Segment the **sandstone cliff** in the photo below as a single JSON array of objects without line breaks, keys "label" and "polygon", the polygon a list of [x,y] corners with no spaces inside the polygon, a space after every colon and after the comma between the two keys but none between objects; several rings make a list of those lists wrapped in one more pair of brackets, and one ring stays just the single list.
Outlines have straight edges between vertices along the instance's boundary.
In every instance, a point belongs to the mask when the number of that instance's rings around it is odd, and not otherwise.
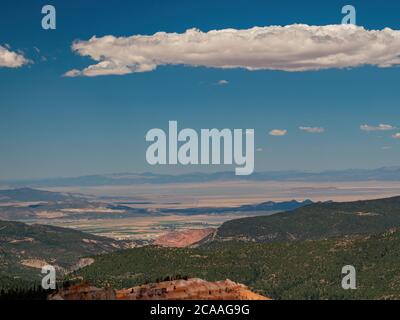
[{"label": "sandstone cliff", "polygon": [[245,286],[229,280],[214,282],[209,282],[201,279],[193,278],[195,279],[167,281],[143,285],[131,288],[116,291],[110,288],[105,288],[101,289],[85,284],[75,285],[65,289],[62,289],[48,298],[51,300],[143,300],[269,300],[268,298],[255,293],[251,291]]},{"label": "sandstone cliff", "polygon": [[245,286],[229,280],[214,282],[210,282],[200,279],[195,279],[169,281],[144,285],[124,290],[117,291],[117,299],[126,300],[267,300],[267,298],[252,292]]}]

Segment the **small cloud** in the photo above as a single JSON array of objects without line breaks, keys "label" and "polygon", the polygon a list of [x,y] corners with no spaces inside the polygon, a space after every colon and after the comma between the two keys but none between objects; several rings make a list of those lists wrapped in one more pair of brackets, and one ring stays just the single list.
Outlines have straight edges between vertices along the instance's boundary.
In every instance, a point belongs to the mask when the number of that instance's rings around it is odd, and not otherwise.
[{"label": "small cloud", "polygon": [[46,56],[42,54],[41,55],[41,51],[38,47],[34,46],[33,48],[37,55],[39,56],[40,60],[40,61],[45,62],[48,60]]},{"label": "small cloud", "polygon": [[263,148],[257,148],[256,151],[258,152],[262,152],[263,150]]},{"label": "small cloud", "polygon": [[63,76],[66,77],[77,77],[81,75],[81,71],[80,71],[76,69],[71,69],[73,70],[67,71],[66,74],[65,72]]},{"label": "small cloud", "polygon": [[393,135],[391,136],[396,139],[400,139],[400,133],[397,133]]},{"label": "small cloud", "polygon": [[284,136],[286,135],[288,131],[284,129],[273,129],[275,130],[271,130],[269,133],[269,135],[274,136]]},{"label": "small cloud", "polygon": [[326,130],[322,127],[309,127],[301,126],[300,125],[299,130],[304,131],[310,133],[322,133]]},{"label": "small cloud", "polygon": [[229,81],[225,80],[220,80],[216,83],[219,85],[225,85],[229,84]]},{"label": "small cloud", "polygon": [[378,131],[389,131],[394,130],[397,128],[393,126],[388,124],[380,124],[377,126],[373,126],[365,124],[363,125],[361,125],[360,128],[363,131],[369,132]]},{"label": "small cloud", "polygon": [[392,148],[392,146],[384,146],[383,145],[382,150],[391,150]]},{"label": "small cloud", "polygon": [[28,59],[26,59],[21,51],[14,52],[10,50],[10,46],[9,45],[1,46],[0,44],[0,67],[17,68],[22,67],[22,66],[33,62]]}]

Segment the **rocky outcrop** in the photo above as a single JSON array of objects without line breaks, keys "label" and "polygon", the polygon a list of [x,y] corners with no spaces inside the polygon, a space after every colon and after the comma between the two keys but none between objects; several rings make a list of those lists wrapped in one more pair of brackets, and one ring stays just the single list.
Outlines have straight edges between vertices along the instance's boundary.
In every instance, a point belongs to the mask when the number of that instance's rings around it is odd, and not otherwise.
[{"label": "rocky outcrop", "polygon": [[200,279],[195,278],[193,279],[169,281],[154,283],[116,291],[110,288],[97,288],[85,283],[74,285],[64,289],[61,289],[56,293],[49,296],[48,300],[270,300],[270,299],[251,291],[245,286],[229,280],[214,282],[210,282]]},{"label": "rocky outcrop", "polygon": [[245,286],[229,280],[214,282],[209,282],[201,279],[193,278],[195,279],[169,281],[144,285],[128,289],[117,291],[117,299],[126,300],[267,300],[269,299],[251,291]]}]

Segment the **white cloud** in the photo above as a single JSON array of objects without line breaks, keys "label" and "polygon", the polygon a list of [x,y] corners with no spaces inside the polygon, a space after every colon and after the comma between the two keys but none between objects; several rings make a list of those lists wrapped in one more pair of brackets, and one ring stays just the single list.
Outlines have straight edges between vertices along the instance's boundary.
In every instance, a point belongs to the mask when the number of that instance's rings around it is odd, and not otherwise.
[{"label": "white cloud", "polygon": [[22,54],[11,51],[9,46],[8,45],[2,46],[0,44],[0,67],[17,68],[29,63],[31,62],[22,55]]},{"label": "white cloud", "polygon": [[392,148],[392,146],[383,146],[382,149],[385,150],[391,150]]},{"label": "white cloud", "polygon": [[322,133],[326,130],[322,127],[311,127],[301,126],[300,125],[299,130],[304,131],[310,133]]},{"label": "white cloud", "polygon": [[396,139],[400,139],[400,133],[397,133],[392,136],[392,137]]},{"label": "white cloud", "polygon": [[271,130],[269,133],[269,135],[274,136],[284,136],[286,135],[288,131],[284,129],[273,129],[275,130]]},{"label": "white cloud", "polygon": [[380,124],[377,126],[373,126],[365,124],[363,125],[361,125],[360,128],[361,130],[369,132],[376,131],[389,131],[394,130],[397,128],[393,126],[388,124]]},{"label": "white cloud", "polygon": [[65,77],[75,77],[80,75],[81,73],[80,71],[76,69],[73,69],[69,71],[64,74]]},{"label": "white cloud", "polygon": [[217,84],[220,85],[225,85],[229,84],[229,81],[225,80],[219,80]]},{"label": "white cloud", "polygon": [[262,152],[263,150],[263,148],[257,148],[256,151],[258,152]]},{"label": "white cloud", "polygon": [[94,36],[86,41],[80,40],[73,43],[72,50],[82,56],[88,56],[97,62],[80,71],[68,72],[65,76],[77,76],[120,75],[138,72],[154,71],[160,65],[182,65],[221,68],[243,68],[249,70],[267,70],[300,71],[356,67],[364,65],[387,67],[400,65],[400,31],[387,28],[380,30],[367,30],[362,27],[348,24],[319,26],[312,26],[301,24],[282,26],[255,27],[241,30],[233,29],[214,30],[203,32],[197,29],[190,29],[183,33],[173,33],[159,32],[152,35],[135,35],[128,37],[117,37],[109,35],[98,38]]}]

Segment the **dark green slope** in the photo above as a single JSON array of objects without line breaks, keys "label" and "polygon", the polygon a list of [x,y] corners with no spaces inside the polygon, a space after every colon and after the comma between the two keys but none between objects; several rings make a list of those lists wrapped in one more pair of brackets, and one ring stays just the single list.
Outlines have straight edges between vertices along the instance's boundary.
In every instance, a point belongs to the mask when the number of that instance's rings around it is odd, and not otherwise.
[{"label": "dark green slope", "polygon": [[[338,239],[280,243],[214,242],[200,248],[173,249],[169,248],[146,247],[126,250],[100,256],[95,258],[95,263],[76,272],[73,276],[77,275],[99,286],[111,285],[117,288],[125,288],[177,275],[202,278],[211,281],[222,280],[227,278],[247,285],[253,290],[276,299],[400,299],[400,231],[392,230],[380,235],[359,237],[343,240]],[[349,264],[357,269],[357,290],[344,291],[341,286],[342,277],[341,273],[342,267]]]},{"label": "dark green slope", "polygon": [[310,205],[291,211],[268,216],[255,217],[232,220],[224,223],[218,230],[214,240],[224,240],[237,239],[254,241],[259,242],[278,242],[285,241],[317,239],[348,236],[360,234],[369,234],[382,232],[390,228],[396,227],[400,227],[400,197],[365,201],[361,201],[342,203],[318,203]]},{"label": "dark green slope", "polygon": [[18,222],[8,221],[0,221],[0,276],[12,278],[32,280],[40,275],[40,269],[33,268],[25,266],[21,263],[27,260],[42,260],[57,267],[68,270],[76,265],[81,258],[91,255],[106,253],[127,247],[127,243],[78,231],[76,230],[44,225],[30,225]]}]

